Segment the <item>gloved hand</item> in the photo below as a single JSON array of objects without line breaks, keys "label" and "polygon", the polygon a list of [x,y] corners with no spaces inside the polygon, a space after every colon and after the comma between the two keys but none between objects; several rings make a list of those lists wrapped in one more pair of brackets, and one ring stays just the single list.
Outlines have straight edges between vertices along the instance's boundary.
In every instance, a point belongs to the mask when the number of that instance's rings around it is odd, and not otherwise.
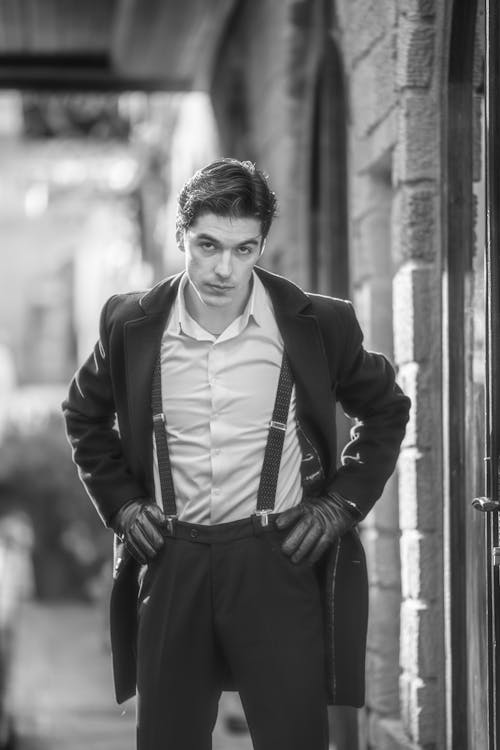
[{"label": "gloved hand", "polygon": [[163,546],[164,542],[163,529],[167,526],[166,516],[157,504],[145,499],[138,498],[130,501],[117,511],[111,522],[111,527],[124,543],[131,554],[140,564],[144,564],[155,556]]},{"label": "gloved hand", "polygon": [[357,515],[355,510],[342,498],[332,493],[321,497],[305,499],[297,505],[282,513],[276,520],[277,529],[285,529],[294,524],[292,531],[288,535],[282,545],[282,551],[291,558],[292,562],[297,563],[303,560],[309,564],[314,564],[334,541],[355,525],[361,518],[361,514]]}]

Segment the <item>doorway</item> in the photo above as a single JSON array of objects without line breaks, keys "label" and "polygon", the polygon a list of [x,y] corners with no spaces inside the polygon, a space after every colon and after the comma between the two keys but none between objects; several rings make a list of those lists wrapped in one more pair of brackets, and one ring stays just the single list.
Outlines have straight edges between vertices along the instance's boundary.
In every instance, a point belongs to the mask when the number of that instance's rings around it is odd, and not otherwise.
[{"label": "doorway", "polygon": [[314,91],[310,175],[310,197],[309,201],[310,231],[310,247],[309,262],[310,288],[317,292],[340,297],[348,297],[348,239],[347,216],[346,112],[342,63],[339,51],[333,38],[328,34],[325,38],[322,56],[319,62]]}]

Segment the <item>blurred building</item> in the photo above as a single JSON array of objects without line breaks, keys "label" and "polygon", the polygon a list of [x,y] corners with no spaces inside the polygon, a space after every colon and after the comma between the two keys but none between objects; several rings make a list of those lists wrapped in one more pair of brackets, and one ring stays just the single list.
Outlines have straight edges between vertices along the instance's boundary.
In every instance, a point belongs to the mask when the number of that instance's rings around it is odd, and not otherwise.
[{"label": "blurred building", "polygon": [[[367,703],[353,725],[352,716],[339,717],[338,748],[384,750],[497,750],[500,742],[500,720],[497,705],[500,671],[495,635],[500,619],[497,569],[492,566],[492,550],[498,547],[498,410],[496,389],[499,361],[495,331],[498,318],[498,105],[492,104],[492,74],[499,71],[499,13],[493,0],[298,0],[147,2],[91,2],[95,16],[77,3],[48,2],[34,27],[32,0],[22,0],[22,12],[1,19],[14,28],[0,42],[0,82],[15,87],[198,91],[205,95],[154,117],[164,135],[164,211],[157,223],[149,221],[139,249],[144,255],[144,236],[162,237],[164,253],[154,261],[154,275],[176,269],[172,208],[178,184],[199,163],[217,153],[255,160],[267,172],[280,200],[280,218],[271,233],[262,264],[310,289],[353,298],[370,348],[383,350],[397,364],[399,381],[413,400],[412,415],[395,477],[363,526],[372,586],[367,668]],[[110,204],[99,206],[82,235],[85,248],[93,247]],[[43,204],[42,190],[34,189],[33,205]]]},{"label": "blurred building", "polygon": [[[0,156],[3,174],[0,213],[3,251],[0,255],[0,329],[3,341],[13,354],[19,384],[67,382],[75,368],[77,355],[76,331],[86,325],[95,325],[95,306],[101,304],[106,295],[121,285],[126,286],[137,274],[142,258],[134,214],[133,195],[138,169],[138,160],[127,143],[89,138],[82,132],[71,132],[60,111],[57,118],[52,110],[45,118],[39,107],[36,115],[22,111],[23,99],[19,94],[3,98],[3,112],[9,108],[18,114],[11,118],[12,126],[9,133],[4,129],[0,142]],[[89,245],[99,252],[99,280],[96,284],[92,252]],[[81,283],[86,286],[85,305],[81,301]],[[53,120],[55,132],[47,130]],[[86,263],[80,263],[83,253],[87,256]]]},{"label": "blurred building", "polygon": [[175,245],[174,234],[166,231],[167,224],[175,223],[175,197],[186,177],[215,154],[215,126],[206,94],[150,95],[131,94],[110,98],[101,96],[10,94],[1,97],[4,124],[0,147],[3,177],[0,213],[4,251],[0,256],[0,334],[13,355],[19,384],[65,383],[95,343],[100,309],[109,295],[127,290],[146,288],[163,275],[179,270],[183,260]]}]

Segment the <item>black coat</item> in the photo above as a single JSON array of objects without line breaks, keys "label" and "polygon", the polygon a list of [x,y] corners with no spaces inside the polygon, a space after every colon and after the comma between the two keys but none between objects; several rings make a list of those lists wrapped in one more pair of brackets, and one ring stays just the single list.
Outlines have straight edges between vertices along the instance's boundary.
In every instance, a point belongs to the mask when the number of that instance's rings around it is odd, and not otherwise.
[{"label": "black coat", "polygon": [[[364,517],[380,495],[395,466],[408,417],[410,402],[395,383],[393,368],[383,355],[365,351],[362,345],[362,334],[350,302],[302,292],[295,284],[261,269],[255,269],[271,297],[296,384],[296,413],[303,456],[302,477],[306,494],[314,496],[329,488],[355,503]],[[109,299],[101,313],[100,338],[91,356],[76,373],[63,406],[68,435],[81,479],[104,522],[108,525],[115,512],[129,499],[153,495],[151,385],[153,369],[166,321],[177,291],[180,276],[167,278],[148,292],[116,295]],[[328,659],[326,664],[331,703],[361,706],[364,701],[364,669],[368,610],[367,575],[364,554],[356,529],[343,536],[317,567],[323,593]],[[137,565],[115,536],[115,569],[111,605],[111,632],[116,695],[120,703],[135,693],[135,658]],[[343,451],[341,466],[337,466],[335,403],[339,401],[347,414],[356,419],[349,443]]]}]

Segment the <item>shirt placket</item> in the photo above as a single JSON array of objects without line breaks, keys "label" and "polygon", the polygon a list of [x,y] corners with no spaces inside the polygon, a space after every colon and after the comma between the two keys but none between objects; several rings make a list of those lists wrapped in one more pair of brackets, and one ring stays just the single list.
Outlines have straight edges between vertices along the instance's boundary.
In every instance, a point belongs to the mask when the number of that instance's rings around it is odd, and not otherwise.
[{"label": "shirt placket", "polygon": [[210,513],[211,523],[219,514],[219,507],[222,500],[223,478],[223,453],[222,449],[224,437],[223,418],[223,391],[221,387],[221,370],[223,365],[224,353],[221,345],[216,342],[210,347],[207,366],[207,376],[211,401],[210,426],[210,453],[212,473],[210,492]]}]

